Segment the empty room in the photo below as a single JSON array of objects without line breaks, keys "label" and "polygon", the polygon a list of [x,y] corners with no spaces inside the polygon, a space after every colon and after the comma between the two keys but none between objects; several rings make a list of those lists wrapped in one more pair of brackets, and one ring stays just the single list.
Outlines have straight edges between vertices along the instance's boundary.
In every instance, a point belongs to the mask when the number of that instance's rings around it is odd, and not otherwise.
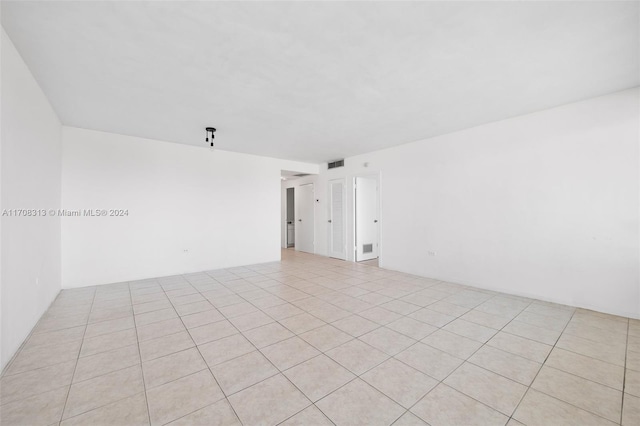
[{"label": "empty room", "polygon": [[640,1],[1,1],[0,6],[0,426],[260,425],[347,426],[488,426],[640,425]]}]

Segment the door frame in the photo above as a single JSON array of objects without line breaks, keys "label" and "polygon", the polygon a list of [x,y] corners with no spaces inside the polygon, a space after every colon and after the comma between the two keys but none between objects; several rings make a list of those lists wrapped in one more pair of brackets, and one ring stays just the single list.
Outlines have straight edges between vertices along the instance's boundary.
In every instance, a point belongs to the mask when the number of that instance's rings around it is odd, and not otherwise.
[{"label": "door frame", "polygon": [[382,207],[381,180],[381,172],[373,172],[371,173],[366,173],[354,175],[353,174],[351,183],[352,189],[351,197],[353,201],[352,205],[353,243],[353,256],[354,262],[360,262],[357,258],[357,211],[356,186],[357,178],[374,178],[377,182],[377,201],[376,206],[378,221],[377,243],[378,251],[378,259],[382,258],[382,248],[380,243],[382,232]]},{"label": "door frame", "polygon": [[[329,257],[344,260],[346,260],[348,256],[348,243],[347,234],[348,236],[347,227],[348,227],[347,220],[347,177],[331,179],[328,182],[328,218],[329,223],[328,230],[328,248],[327,252]],[[342,213],[343,227],[343,243],[344,241],[343,253],[339,256],[335,256],[333,250],[333,235],[332,228],[334,219],[332,215],[333,211],[332,184],[338,182],[342,183],[342,195],[343,209]]]},{"label": "door frame", "polygon": [[[311,210],[313,217],[311,221],[311,225],[312,233],[311,237],[312,239],[311,245],[313,250],[309,252],[302,250],[300,250],[300,246],[298,242],[298,238],[300,234],[297,227],[294,228],[295,236],[294,251],[301,251],[314,254],[316,253],[315,247],[316,237],[315,222],[316,218],[315,205],[315,185],[312,181],[311,183],[302,184],[295,187],[300,188],[307,186],[311,186]],[[296,195],[294,199],[296,206],[300,199],[300,191],[296,191]],[[295,211],[296,221],[300,221],[300,217],[296,208],[294,207]]]}]

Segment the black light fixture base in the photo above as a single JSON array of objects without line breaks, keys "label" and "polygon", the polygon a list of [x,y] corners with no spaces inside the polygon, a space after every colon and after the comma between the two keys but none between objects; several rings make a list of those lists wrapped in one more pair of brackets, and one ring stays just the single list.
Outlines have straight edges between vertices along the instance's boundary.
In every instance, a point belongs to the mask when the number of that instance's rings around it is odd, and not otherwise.
[{"label": "black light fixture base", "polygon": [[211,142],[211,149],[215,145],[213,144],[214,134],[216,132],[216,128],[211,127],[207,127],[205,128],[206,132],[206,136],[205,141],[207,142]]}]

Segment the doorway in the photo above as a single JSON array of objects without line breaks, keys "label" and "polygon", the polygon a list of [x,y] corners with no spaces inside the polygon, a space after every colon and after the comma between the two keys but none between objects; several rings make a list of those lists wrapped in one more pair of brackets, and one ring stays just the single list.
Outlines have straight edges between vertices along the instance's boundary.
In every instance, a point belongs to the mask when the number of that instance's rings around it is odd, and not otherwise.
[{"label": "doorway", "polygon": [[286,188],[286,244],[287,248],[291,248],[295,246],[295,188]]},{"label": "doorway", "polygon": [[294,198],[295,210],[295,249],[302,252],[314,253],[315,236],[314,229],[314,184],[305,184],[299,186]]},{"label": "doorway", "polygon": [[377,176],[363,176],[354,178],[354,189],[355,239],[356,244],[355,255],[356,262],[367,261],[379,258],[379,188]]},{"label": "doorway", "polygon": [[329,197],[330,203],[329,220],[329,256],[335,258],[346,260],[346,190],[345,179],[337,179],[329,181],[329,188],[330,192]]}]

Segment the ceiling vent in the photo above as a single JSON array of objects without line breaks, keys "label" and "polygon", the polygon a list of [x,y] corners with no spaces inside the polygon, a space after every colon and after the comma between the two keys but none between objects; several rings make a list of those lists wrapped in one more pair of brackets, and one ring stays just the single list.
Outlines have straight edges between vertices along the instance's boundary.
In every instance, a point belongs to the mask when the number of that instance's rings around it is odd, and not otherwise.
[{"label": "ceiling vent", "polygon": [[308,176],[311,174],[303,173],[299,173],[301,174],[296,174],[292,176],[299,177],[303,177]]},{"label": "ceiling vent", "polygon": [[331,169],[340,167],[344,167],[344,159],[340,160],[328,163],[328,169]]}]

